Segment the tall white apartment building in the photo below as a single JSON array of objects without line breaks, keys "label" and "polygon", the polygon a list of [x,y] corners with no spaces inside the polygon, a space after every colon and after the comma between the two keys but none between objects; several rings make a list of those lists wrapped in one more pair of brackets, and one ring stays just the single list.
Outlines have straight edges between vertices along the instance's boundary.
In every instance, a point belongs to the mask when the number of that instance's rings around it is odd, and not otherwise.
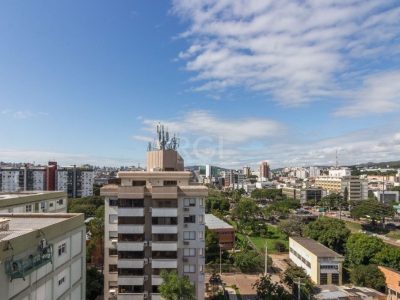
[{"label": "tall white apartment building", "polygon": [[85,299],[85,275],[86,266],[85,257],[86,253],[85,246],[85,230],[83,214],[0,214],[0,300],[17,300],[57,299],[80,300]]},{"label": "tall white apartment building", "polygon": [[205,230],[205,207],[204,198],[208,193],[207,187],[199,185],[190,185],[191,172],[183,171],[183,160],[175,150],[162,150],[148,151],[147,158],[147,171],[135,171],[119,172],[118,176],[121,180],[121,185],[105,185],[101,190],[101,195],[105,196],[105,244],[104,273],[104,289],[105,299],[160,299],[158,288],[162,281],[160,274],[162,270],[176,270],[179,276],[187,276],[196,287],[196,300],[204,299]]},{"label": "tall white apartment building", "polygon": [[43,213],[47,212],[52,213],[67,213],[67,196],[65,192],[41,191],[34,191],[32,192],[1,193],[0,194],[0,213]]},{"label": "tall white apartment building", "polygon": [[20,175],[21,171],[19,168],[5,168],[0,170],[1,174],[1,191],[6,192],[14,192],[18,191],[23,190],[23,182]]},{"label": "tall white apartment building", "polygon": [[26,167],[14,168],[6,167],[0,169],[0,191],[5,192],[30,191],[42,191],[46,189],[46,168],[42,167]]},{"label": "tall white apartment building", "polygon": [[309,177],[319,177],[321,174],[321,170],[320,168],[315,166],[311,166],[310,168],[309,166]]}]

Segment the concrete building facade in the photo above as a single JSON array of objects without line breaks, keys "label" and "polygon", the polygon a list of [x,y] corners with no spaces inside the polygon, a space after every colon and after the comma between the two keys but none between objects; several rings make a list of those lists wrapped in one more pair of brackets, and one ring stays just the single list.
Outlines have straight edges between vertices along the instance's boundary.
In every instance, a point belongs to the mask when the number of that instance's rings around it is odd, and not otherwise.
[{"label": "concrete building facade", "polygon": [[235,231],[233,227],[229,224],[211,214],[206,214],[205,217],[205,224],[208,229],[216,233],[218,237],[221,249],[226,250],[230,250],[234,248],[235,238]]},{"label": "concrete building facade", "polygon": [[45,212],[54,213],[63,213],[67,212],[67,196],[65,192],[51,192],[43,191],[41,192],[29,192],[7,193],[0,193],[0,213],[47,213]]},{"label": "concrete building facade", "polygon": [[83,214],[0,214],[0,300],[32,300],[43,299],[82,300],[86,298],[85,291],[85,281],[86,267],[85,230]]},{"label": "concrete building facade", "polygon": [[152,162],[147,164],[151,171],[141,171],[119,172],[118,176],[121,180],[121,185],[107,185],[101,188],[101,193],[105,198],[105,230],[104,289],[105,299],[161,299],[157,288],[162,282],[160,275],[162,270],[176,270],[179,276],[187,276],[196,288],[196,299],[204,299],[205,230],[204,220],[205,210],[204,197],[208,196],[208,189],[200,185],[192,185],[190,182],[191,172],[181,171],[181,160],[174,163],[170,160],[167,167],[163,164],[167,161],[156,158],[164,156],[154,151],[148,151],[148,159]]},{"label": "concrete building facade", "polygon": [[303,268],[307,274],[316,285],[325,285],[329,284],[338,285],[342,285],[342,268],[344,257],[312,239],[300,237],[289,237],[289,257],[292,262],[298,266]]},{"label": "concrete building facade", "polygon": [[56,171],[56,175],[55,182],[56,190],[63,191],[67,193],[68,197],[73,198],[77,198],[91,196],[93,195],[94,173],[93,169],[82,167],[71,166],[67,167],[58,167]]}]

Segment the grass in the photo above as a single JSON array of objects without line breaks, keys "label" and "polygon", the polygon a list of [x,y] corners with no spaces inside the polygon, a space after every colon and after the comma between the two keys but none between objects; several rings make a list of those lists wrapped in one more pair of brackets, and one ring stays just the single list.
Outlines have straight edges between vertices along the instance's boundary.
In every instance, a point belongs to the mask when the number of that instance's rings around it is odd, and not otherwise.
[{"label": "grass", "polygon": [[356,233],[359,232],[362,228],[361,224],[349,221],[345,221],[347,227],[352,233]]},{"label": "grass", "polygon": [[386,236],[393,239],[400,240],[400,230],[394,230],[396,231],[391,231],[384,236]]},{"label": "grass", "polygon": [[287,250],[288,248],[288,238],[281,232],[276,228],[269,225],[268,229],[269,233],[269,237],[266,238],[253,236],[249,237],[256,247],[259,252],[263,252],[265,249],[265,243],[267,243],[269,253],[275,253],[279,252],[275,249],[275,245],[278,241],[279,242],[283,243],[285,246]]}]

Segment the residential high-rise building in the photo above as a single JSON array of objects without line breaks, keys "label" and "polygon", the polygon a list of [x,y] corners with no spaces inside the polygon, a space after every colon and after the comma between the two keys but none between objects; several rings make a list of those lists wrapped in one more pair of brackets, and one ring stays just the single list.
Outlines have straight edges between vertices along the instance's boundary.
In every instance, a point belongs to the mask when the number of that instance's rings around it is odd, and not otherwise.
[{"label": "residential high-rise building", "polygon": [[5,192],[31,191],[42,191],[46,189],[46,167],[28,167],[10,168],[6,167],[0,169],[0,173],[1,181],[0,191]]},{"label": "residential high-rise building", "polygon": [[174,148],[167,149],[163,147],[155,149],[150,146],[147,155],[147,171],[129,171],[119,172],[118,176],[121,181],[120,185],[107,185],[101,188],[101,193],[105,198],[105,228],[104,291],[105,299],[160,299],[158,288],[162,281],[160,274],[162,270],[176,270],[179,276],[187,276],[196,287],[196,299],[204,299],[205,229],[205,207],[204,198],[208,193],[207,187],[190,184],[191,173],[183,170],[183,160]]},{"label": "residential high-rise building", "polygon": [[321,169],[318,167],[312,166],[310,167],[309,168],[309,177],[319,177],[321,174]]},{"label": "residential high-rise building", "polygon": [[85,291],[86,257],[86,233],[83,214],[25,214],[0,214],[0,300],[19,299],[23,300],[34,299],[68,299],[81,300],[86,299]]},{"label": "residential high-rise building", "polygon": [[259,167],[260,174],[259,177],[260,177],[260,181],[265,181],[269,179],[270,177],[270,170],[269,165],[267,161],[262,161]]},{"label": "residential high-rise building", "polygon": [[247,177],[251,176],[251,168],[249,166],[245,166],[244,168],[243,166],[243,173],[245,177]]},{"label": "residential high-rise building", "polygon": [[56,190],[63,191],[67,193],[68,197],[72,198],[76,198],[89,196],[93,195],[94,171],[91,169],[83,167],[70,166],[68,167],[58,167],[56,171],[56,181],[55,179],[56,186]]}]

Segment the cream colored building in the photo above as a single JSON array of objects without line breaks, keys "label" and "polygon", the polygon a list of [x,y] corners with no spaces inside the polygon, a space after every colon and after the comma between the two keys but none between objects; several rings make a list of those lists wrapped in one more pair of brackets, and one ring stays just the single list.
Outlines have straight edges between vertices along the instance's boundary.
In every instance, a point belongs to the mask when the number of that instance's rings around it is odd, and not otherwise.
[{"label": "cream colored building", "polygon": [[329,194],[334,193],[339,193],[343,195],[345,194],[347,189],[348,200],[353,201],[368,200],[368,181],[358,176],[331,177],[327,176],[320,176],[315,179],[315,186],[327,191]]},{"label": "cream colored building", "polygon": [[65,192],[57,191],[30,191],[28,192],[0,193],[0,213],[47,213],[45,212],[54,213],[63,213],[67,212],[67,196]]},{"label": "cream colored building", "polygon": [[0,214],[0,300],[33,300],[44,299],[81,300],[85,299],[86,250],[85,241],[86,233],[83,214],[30,214],[25,213],[21,214]]},{"label": "cream colored building", "polygon": [[157,288],[162,282],[160,275],[162,270],[176,270],[180,276],[187,276],[196,288],[196,299],[204,299],[205,229],[204,221],[205,209],[204,197],[208,195],[208,189],[200,185],[194,185],[190,183],[191,173],[183,171],[183,160],[175,150],[153,150],[148,152],[147,162],[147,171],[139,171],[119,172],[118,176],[121,180],[121,185],[108,185],[101,188],[101,193],[105,198],[105,244],[104,273],[104,289],[105,299],[161,299]]},{"label": "cream colored building", "polygon": [[289,237],[289,257],[292,262],[298,266],[303,268],[307,274],[315,284],[320,285],[332,284],[335,285],[342,285],[342,266],[344,259],[344,257],[312,239],[301,237]]}]

